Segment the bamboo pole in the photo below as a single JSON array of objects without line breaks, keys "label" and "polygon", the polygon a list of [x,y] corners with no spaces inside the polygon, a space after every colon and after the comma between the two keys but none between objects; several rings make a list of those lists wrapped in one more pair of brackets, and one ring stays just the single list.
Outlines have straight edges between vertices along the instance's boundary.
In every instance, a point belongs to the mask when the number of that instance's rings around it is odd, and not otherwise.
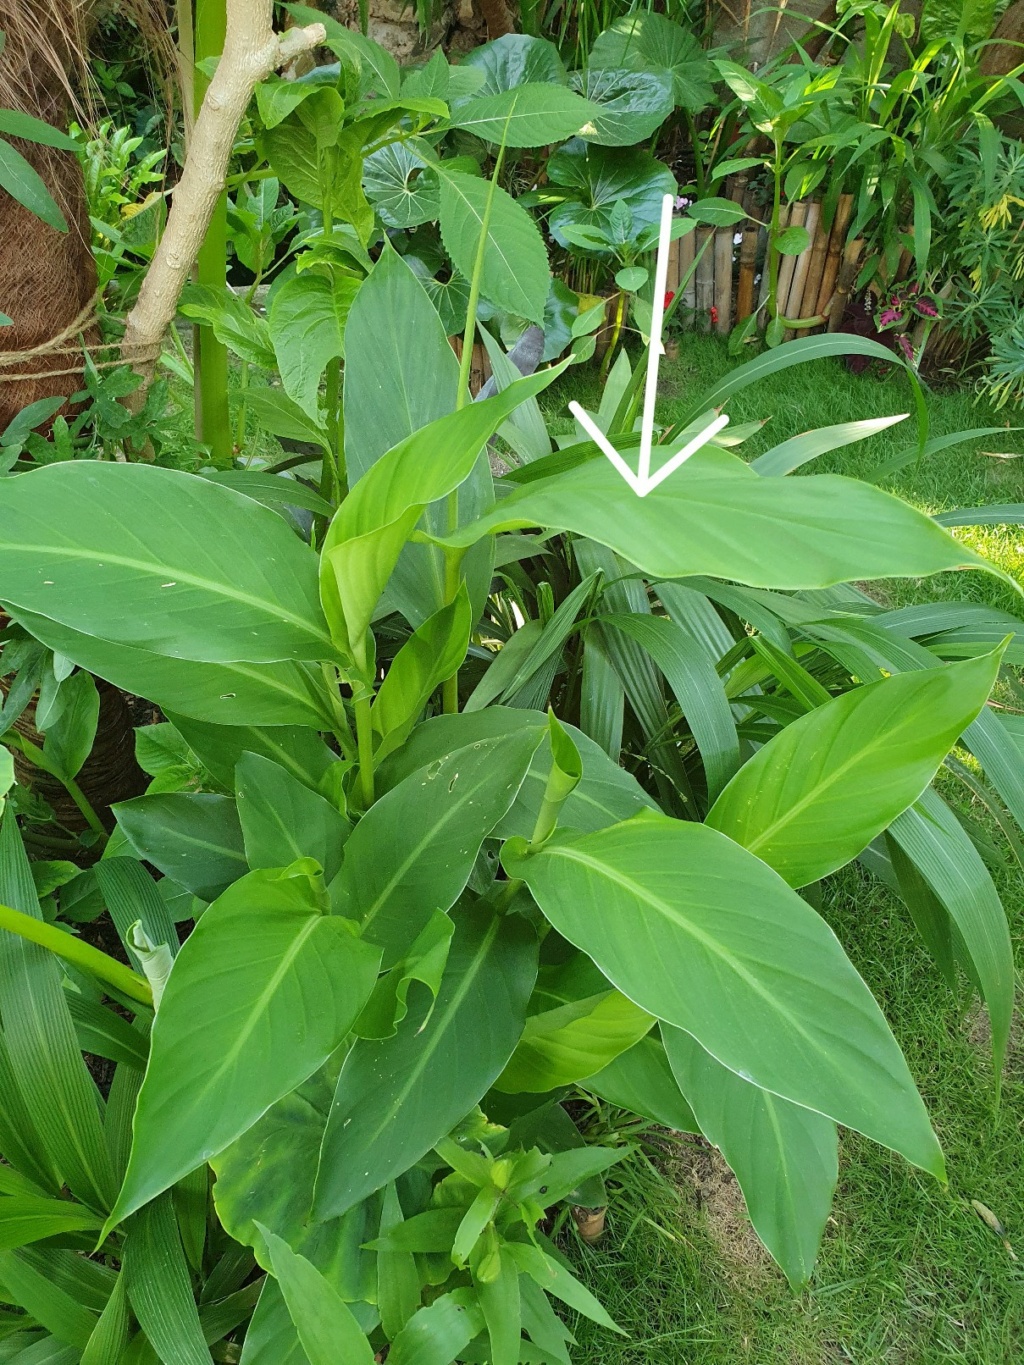
[{"label": "bamboo pole", "polygon": [[759,229],[755,226],[748,223],[743,232],[739,251],[739,267],[736,296],[736,323],[744,321],[752,313],[754,305],[754,289]]},{"label": "bamboo pole", "polygon": [[864,246],[864,239],[853,239],[846,244],[843,255],[843,260],[839,273],[834,297],[830,306],[827,330],[831,333],[838,332],[841,328],[845,313],[847,301],[857,274],[858,265]]},{"label": "bamboo pole", "polygon": [[[808,272],[820,215],[820,202],[810,202],[807,207],[804,225],[809,235],[808,246],[796,259],[790,293],[784,310],[784,315],[798,322],[803,316],[802,308]],[[796,334],[796,329],[787,329],[784,340],[791,340]]]},{"label": "bamboo pole", "polygon": [[819,314],[826,314],[829,310],[840,268],[845,242],[846,234],[852,214],[854,200],[852,195],[840,195],[831,231],[822,282],[818,297],[815,311]]},{"label": "bamboo pole", "polygon": [[829,230],[825,227],[824,212],[820,211],[802,301],[802,316],[808,317],[813,316],[821,318],[818,302],[824,275],[830,236]]},{"label": "bamboo pole", "polygon": [[[710,327],[710,310],[714,302],[714,251],[709,246],[700,257],[696,267],[695,290],[695,325],[698,330],[706,332]],[[696,238],[695,251],[699,253],[712,236],[715,229],[707,227],[698,227],[695,234]]]},{"label": "bamboo pole", "polygon": [[[797,257],[788,254],[783,256],[780,264],[777,291],[777,306],[780,317],[788,316],[784,310],[790,295]],[[804,226],[807,210],[807,201],[797,201],[790,206],[788,226]]]},{"label": "bamboo pole", "polygon": [[695,252],[695,232],[691,232],[678,240],[679,256],[679,276],[682,293],[681,311],[684,315],[684,325],[691,328],[694,324],[695,302],[695,281],[693,271]]},{"label": "bamboo pole", "polygon": [[716,312],[715,330],[719,335],[728,336],[732,328],[734,227],[719,227],[716,232],[714,246],[715,266],[714,305]]}]

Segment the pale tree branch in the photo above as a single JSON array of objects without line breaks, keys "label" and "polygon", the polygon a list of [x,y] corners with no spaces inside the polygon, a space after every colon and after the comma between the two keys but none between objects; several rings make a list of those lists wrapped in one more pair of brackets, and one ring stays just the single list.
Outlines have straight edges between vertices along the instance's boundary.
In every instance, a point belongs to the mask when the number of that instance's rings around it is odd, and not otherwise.
[{"label": "pale tree branch", "polygon": [[140,401],[155,369],[163,339],[175,316],[181,291],[194,266],[225,184],[236,135],[257,84],[272,72],[323,42],[326,36],[323,24],[291,28],[279,36],[272,27],[272,0],[227,0],[225,47],[195,123],[180,181],[175,189],[165,230],[143,281],[136,303],[127,318],[121,354],[145,381],[135,398]]}]

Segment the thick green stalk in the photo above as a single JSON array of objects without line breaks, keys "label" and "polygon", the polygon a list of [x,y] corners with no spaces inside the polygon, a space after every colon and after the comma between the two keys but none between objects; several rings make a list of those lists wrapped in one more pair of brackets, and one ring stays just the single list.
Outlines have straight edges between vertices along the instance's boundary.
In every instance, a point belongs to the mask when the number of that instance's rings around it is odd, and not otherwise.
[{"label": "thick green stalk", "polygon": [[782,152],[781,143],[777,143],[773,175],[774,186],[772,215],[768,243],[769,271],[769,291],[766,308],[767,315],[771,320],[778,317],[778,283],[780,256],[776,243],[780,233],[782,175]]},{"label": "thick green stalk", "polygon": [[367,810],[373,805],[375,795],[371,710],[371,698],[367,695],[355,701],[354,705],[359,761],[359,788],[363,806]]},{"label": "thick green stalk", "polygon": [[63,785],[101,844],[106,845],[109,837],[94,808],[75,780],[62,772],[52,761],[43,749],[12,730],[5,739],[5,743],[17,747],[32,764],[56,779]]},{"label": "thick green stalk", "polygon": [[[230,464],[233,448],[228,395],[228,351],[207,326],[199,329],[199,345],[196,360],[196,435],[209,449],[214,463],[223,466]],[[220,196],[205,239],[197,258],[196,279],[199,284],[221,291],[227,284],[227,190]],[[226,29],[226,0],[195,0],[195,59],[198,63],[223,53]],[[210,80],[197,68],[194,73],[194,111],[197,115]]]},{"label": "thick green stalk", "polygon": [[92,976],[108,984],[126,996],[152,1008],[153,1002],[152,991],[147,981],[123,964],[101,951],[53,925],[5,905],[0,905],[0,929],[6,930],[43,947]]}]

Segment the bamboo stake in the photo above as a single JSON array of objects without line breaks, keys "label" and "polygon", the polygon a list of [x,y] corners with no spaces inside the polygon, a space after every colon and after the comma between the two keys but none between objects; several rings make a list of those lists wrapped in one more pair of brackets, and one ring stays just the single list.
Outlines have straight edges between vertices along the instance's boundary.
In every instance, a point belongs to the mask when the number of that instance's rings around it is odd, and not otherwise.
[{"label": "bamboo stake", "polygon": [[[783,311],[785,316],[797,321],[803,317],[802,309],[807,277],[820,214],[820,202],[811,202],[807,207],[806,216],[804,225],[809,235],[808,246],[796,259],[789,298]],[[796,329],[787,329],[784,340],[791,340],[796,334]]]},{"label": "bamboo stake", "polygon": [[680,239],[670,242],[668,252],[668,264],[666,278],[666,290],[674,294],[678,291],[680,280]]},{"label": "bamboo stake", "polygon": [[[695,293],[695,323],[697,330],[707,332],[710,327],[710,310],[714,302],[714,251],[709,247],[701,255],[696,268]],[[699,252],[712,235],[715,229],[707,227],[697,227],[696,234],[695,252]]]},{"label": "bamboo stake", "polygon": [[695,281],[692,269],[695,255],[695,232],[691,232],[678,240],[679,256],[679,277],[682,293],[681,310],[686,327],[692,327],[694,323],[695,301]]},{"label": "bamboo stake", "polygon": [[830,235],[824,224],[824,213],[820,212],[807,274],[802,302],[802,317],[822,317],[817,307],[823,279],[829,243]]},{"label": "bamboo stake", "polygon": [[716,231],[714,245],[714,306],[717,320],[714,325],[716,333],[726,336],[730,333],[732,325],[734,227],[720,227]]},{"label": "bamboo stake", "polygon": [[[797,258],[792,255],[784,255],[780,263],[777,293],[777,304],[779,316],[787,317],[786,309],[791,289]],[[807,201],[798,201],[790,205],[789,226],[804,226],[807,210]]]},{"label": "bamboo stake", "polygon": [[[763,239],[764,250],[763,255],[763,265],[758,296],[758,310],[763,309],[767,301],[770,285],[770,239],[768,229],[760,229],[759,234],[759,249]],[[784,206],[780,209],[779,220],[780,231],[788,225],[788,207]]]},{"label": "bamboo stake", "polygon": [[754,289],[759,229],[749,223],[744,229],[740,245],[738,278],[736,296],[736,323],[744,321],[752,313],[754,304]]},{"label": "bamboo stake", "polygon": [[839,200],[830,236],[822,282],[818,296],[815,310],[817,314],[826,314],[829,310],[839,272],[847,230],[853,210],[853,195],[841,195]]},{"label": "bamboo stake", "polygon": [[858,263],[864,247],[864,239],[853,239],[847,243],[843,255],[843,261],[839,273],[834,297],[829,310],[828,330],[831,334],[840,330],[844,319],[848,297],[857,274]]}]

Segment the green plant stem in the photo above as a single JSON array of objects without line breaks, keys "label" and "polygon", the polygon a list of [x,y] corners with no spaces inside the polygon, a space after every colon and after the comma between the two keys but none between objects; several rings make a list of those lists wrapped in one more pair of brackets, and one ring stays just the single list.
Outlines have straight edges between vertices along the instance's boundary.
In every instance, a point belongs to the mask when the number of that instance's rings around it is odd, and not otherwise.
[{"label": "green plant stem", "polygon": [[503,885],[493,903],[496,914],[502,914],[507,911],[518,892],[526,884],[521,878],[510,878]]},{"label": "green plant stem", "polygon": [[781,144],[776,143],[776,154],[773,169],[773,202],[768,244],[769,268],[769,291],[767,303],[767,315],[773,319],[778,317],[778,300],[779,252],[776,245],[780,232],[782,176],[782,153]]},{"label": "green plant stem", "polygon": [[625,308],[625,291],[619,290],[614,325],[609,344],[601,365],[600,376],[602,382],[606,379],[622,330]]},{"label": "green plant stem", "polygon": [[699,136],[694,117],[689,109],[684,108],[683,112],[693,152],[695,177],[698,198],[705,194],[706,178],[700,147]]},{"label": "green plant stem", "polygon": [[241,364],[240,377],[240,400],[236,423],[235,443],[235,449],[238,453],[242,452],[245,440],[247,408],[246,401],[246,392],[249,386],[249,378],[250,366],[248,361],[243,360]]},{"label": "green plant stem", "polygon": [[109,984],[122,994],[149,1007],[153,1006],[152,990],[145,979],[114,958],[53,925],[5,905],[0,905],[0,928],[8,931],[45,948],[94,977]]},{"label": "green plant stem", "polygon": [[372,727],[370,697],[367,695],[355,701],[354,706],[359,764],[359,789],[364,809],[370,809],[375,798]]},{"label": "green plant stem", "polygon": [[[209,449],[214,463],[223,468],[231,464],[233,444],[228,396],[228,354],[226,346],[217,340],[210,328],[200,328],[196,367],[196,435]],[[196,281],[221,293],[227,283],[227,190],[220,195],[203,244],[197,256]],[[226,29],[226,0],[195,0],[195,59],[197,63],[222,54]],[[196,68],[194,78],[194,110],[197,115],[209,83],[208,78]]]},{"label": "green plant stem", "polygon": [[333,458],[324,462],[325,470],[329,469],[329,478],[331,493],[328,499],[336,504],[340,502],[347,491],[344,467],[343,440],[343,425],[341,413],[341,360],[335,356],[328,364],[326,375],[326,393],[328,432]]},{"label": "green plant stem", "polygon": [[17,747],[32,764],[56,779],[63,785],[92,830],[97,836],[102,846],[106,845],[109,837],[94,808],[75,780],[62,772],[45,753],[43,749],[12,730],[5,738],[5,743]]}]

